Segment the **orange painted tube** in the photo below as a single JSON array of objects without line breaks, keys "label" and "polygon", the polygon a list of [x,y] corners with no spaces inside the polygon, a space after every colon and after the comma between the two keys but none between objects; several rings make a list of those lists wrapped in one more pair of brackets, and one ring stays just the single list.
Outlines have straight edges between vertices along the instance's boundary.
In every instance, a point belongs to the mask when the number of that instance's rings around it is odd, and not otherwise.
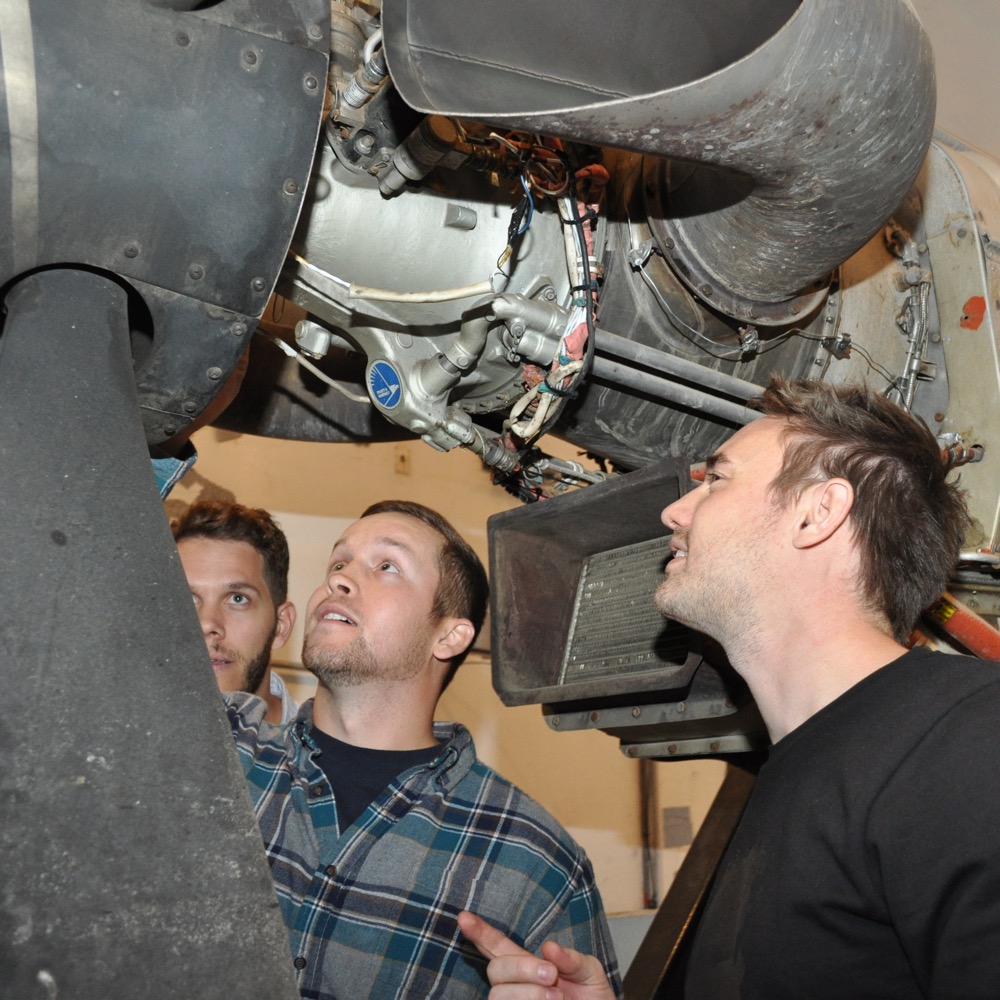
[{"label": "orange painted tube", "polygon": [[946,591],[934,607],[928,611],[929,617],[973,654],[986,659],[1000,661],[1000,632],[988,623],[951,594]]}]

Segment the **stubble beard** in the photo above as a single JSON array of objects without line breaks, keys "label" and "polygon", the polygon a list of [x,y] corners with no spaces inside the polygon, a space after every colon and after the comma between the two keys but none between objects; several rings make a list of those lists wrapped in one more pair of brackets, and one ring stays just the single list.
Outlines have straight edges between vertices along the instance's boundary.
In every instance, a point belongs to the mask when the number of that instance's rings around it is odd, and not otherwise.
[{"label": "stubble beard", "polygon": [[672,580],[668,574],[658,586],[653,599],[654,606],[661,615],[714,639],[730,652],[730,642],[735,638],[746,643],[757,631],[760,622],[748,595],[752,583],[735,572],[731,575],[684,579],[686,574],[682,573]]},{"label": "stubble beard", "polygon": [[[400,682],[409,680],[419,672],[423,665],[418,660],[401,649],[380,657],[363,634],[356,636],[347,645],[337,648],[326,647],[310,633],[304,641],[302,656],[303,664],[325,688],[332,691],[338,688],[354,687],[373,682]],[[419,642],[414,642],[410,648],[415,649],[420,648]]]},{"label": "stubble beard", "polygon": [[[274,627],[258,651],[251,657],[244,661],[242,685],[239,690],[253,694],[257,694],[265,678],[270,662],[271,646],[277,630],[277,620]],[[243,659],[224,647],[220,647],[214,650],[210,650],[210,655],[221,653],[236,659]]]},{"label": "stubble beard", "polygon": [[678,582],[665,578],[660,582],[654,595],[653,602],[655,608],[663,617],[697,629],[699,624],[691,620],[693,616],[689,612],[689,601]]},{"label": "stubble beard", "polygon": [[247,663],[245,674],[245,690],[251,693],[257,694],[264,680],[270,662],[271,642],[273,638],[273,633],[258,654]]}]

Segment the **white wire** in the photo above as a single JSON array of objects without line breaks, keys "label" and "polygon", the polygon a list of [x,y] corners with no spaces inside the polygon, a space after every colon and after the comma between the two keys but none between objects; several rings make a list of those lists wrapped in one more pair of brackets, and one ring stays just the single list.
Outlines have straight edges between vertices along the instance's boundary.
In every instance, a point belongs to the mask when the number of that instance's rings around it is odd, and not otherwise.
[{"label": "white wire", "polygon": [[484,295],[493,293],[492,281],[485,280],[480,282],[450,289],[422,292],[405,292],[367,287],[354,284],[349,285],[349,298],[376,301],[408,303],[434,303]]},{"label": "white wire", "polygon": [[266,332],[258,330],[258,334],[268,338],[278,345],[281,350],[289,357],[294,358],[298,363],[324,382],[354,402],[372,405],[369,396],[362,396],[349,390],[344,384],[333,379],[319,369],[283,340]]},{"label": "white wire", "polygon": [[[534,386],[515,403],[510,412],[510,429],[516,434],[526,440],[531,438],[542,425],[549,409],[557,397],[554,393],[541,391],[541,385],[550,378],[556,382],[579,371],[583,365],[583,360],[575,360],[561,366],[548,374],[545,379]],[[525,426],[517,419],[535,396],[539,396],[539,403],[529,422]]]},{"label": "white wire", "polygon": [[310,270],[315,272],[348,290],[352,287],[349,282],[326,271],[311,263],[291,249],[288,254],[300,264]]},{"label": "white wire", "polygon": [[488,279],[475,283],[449,289],[420,292],[404,292],[358,285],[332,274],[313,264],[291,249],[289,254],[296,262],[347,290],[349,299],[357,299],[375,301],[410,303],[432,303],[448,301],[494,293],[493,282]]},{"label": "white wire", "polygon": [[382,42],[383,32],[379,27],[372,35],[365,44],[363,50],[364,64],[371,62],[376,49]]}]

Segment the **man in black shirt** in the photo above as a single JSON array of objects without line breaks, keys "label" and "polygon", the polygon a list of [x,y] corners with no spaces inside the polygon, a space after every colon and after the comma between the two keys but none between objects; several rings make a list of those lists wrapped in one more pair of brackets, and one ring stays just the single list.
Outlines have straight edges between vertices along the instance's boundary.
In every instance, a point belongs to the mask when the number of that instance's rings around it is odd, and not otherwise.
[{"label": "man in black shirt", "polygon": [[[995,663],[904,646],[919,615],[945,589],[970,520],[932,433],[918,420],[868,389],[774,380],[759,404],[765,416],[740,430],[709,459],[704,482],[662,512],[673,554],[654,600],[661,613],[718,639],[754,695],[774,745],[718,872],[691,950],[685,994],[690,1000],[865,1000],[869,998],[993,998],[1000,989],[1000,796],[991,766],[1000,754],[1000,670]],[[610,995],[591,957],[546,944],[539,961],[469,913],[460,919],[464,931],[489,958],[495,998],[545,996],[599,1000]]]}]

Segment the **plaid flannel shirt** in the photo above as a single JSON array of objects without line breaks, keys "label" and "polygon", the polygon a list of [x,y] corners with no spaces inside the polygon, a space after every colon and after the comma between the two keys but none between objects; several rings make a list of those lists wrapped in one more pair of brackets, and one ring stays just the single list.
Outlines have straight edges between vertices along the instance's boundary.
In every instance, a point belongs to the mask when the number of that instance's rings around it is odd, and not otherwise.
[{"label": "plaid flannel shirt", "polygon": [[477,760],[470,733],[459,724],[434,724],[442,752],[430,763],[401,774],[345,832],[338,829],[336,804],[310,738],[312,702],[306,702],[293,722],[280,728],[263,722],[266,705],[251,695],[226,695],[227,707],[290,940],[300,993],[304,1000],[480,999],[489,993],[484,960],[460,934],[455,917],[462,908],[476,912],[534,954],[546,939],[598,956],[620,996],[620,983],[609,932],[589,860],[564,829],[532,799]]}]

